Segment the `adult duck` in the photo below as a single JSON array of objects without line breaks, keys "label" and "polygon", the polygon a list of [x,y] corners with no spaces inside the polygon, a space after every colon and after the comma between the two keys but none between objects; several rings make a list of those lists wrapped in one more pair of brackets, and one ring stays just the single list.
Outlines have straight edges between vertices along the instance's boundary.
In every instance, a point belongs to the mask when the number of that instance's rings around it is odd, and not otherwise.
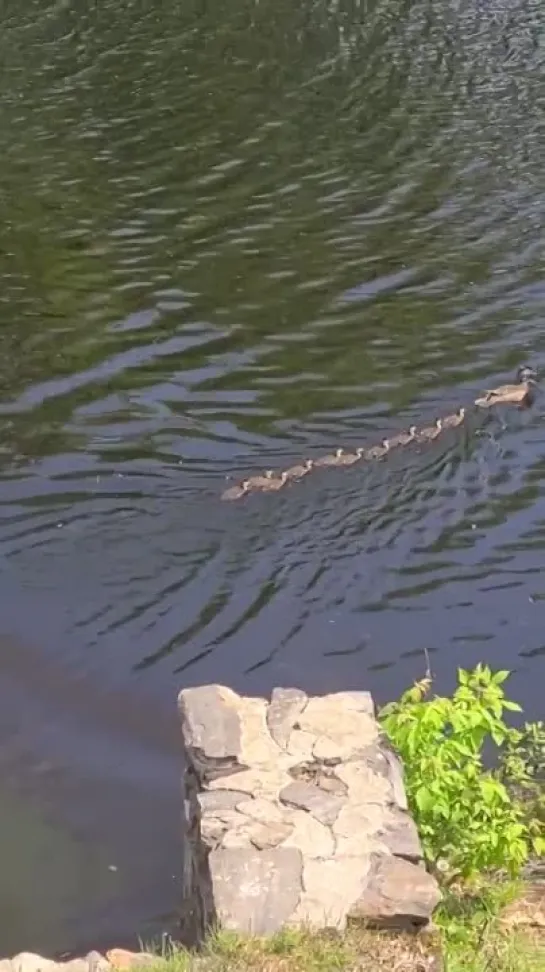
[{"label": "adult duck", "polygon": [[515,383],[502,385],[497,388],[486,391],[483,396],[475,400],[475,406],[486,408],[499,404],[515,404],[522,407],[531,405],[534,401],[538,378],[537,372],[531,367],[527,365],[522,365],[517,370]]}]

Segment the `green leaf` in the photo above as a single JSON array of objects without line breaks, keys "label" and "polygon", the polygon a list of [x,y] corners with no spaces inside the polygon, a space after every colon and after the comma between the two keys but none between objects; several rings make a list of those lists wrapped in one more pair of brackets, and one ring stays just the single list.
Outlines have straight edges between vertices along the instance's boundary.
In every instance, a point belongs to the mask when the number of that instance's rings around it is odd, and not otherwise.
[{"label": "green leaf", "polygon": [[492,680],[494,684],[499,685],[506,681],[506,680],[511,674],[509,670],[500,670],[492,675]]},{"label": "green leaf", "polygon": [[545,855],[545,837],[537,836],[532,841],[532,847],[535,854],[540,857]]},{"label": "green leaf", "polygon": [[497,747],[501,746],[504,741],[505,737],[505,731],[495,728],[491,730],[491,736]]},{"label": "green leaf", "polygon": [[[504,870],[516,876],[532,847],[538,855],[545,853],[545,835],[536,815],[540,813],[535,778],[544,762],[545,726],[530,723],[521,730],[510,728],[504,720],[504,711],[520,711],[520,706],[504,698],[502,686],[509,672],[492,673],[488,666],[479,665],[472,671],[459,670],[457,687],[452,698],[430,698],[423,695],[418,683],[381,713],[382,728],[399,753],[404,765],[407,795],[422,841],[427,860],[444,859],[449,866],[465,876],[492,870]],[[500,765],[497,771],[487,773],[483,766],[483,749],[492,740],[500,749]],[[532,800],[536,810],[531,812],[512,795],[506,784],[512,784]]]},{"label": "green leaf", "polygon": [[435,805],[436,800],[432,792],[425,786],[421,786],[417,791],[415,795],[416,803],[421,813],[429,813]]}]

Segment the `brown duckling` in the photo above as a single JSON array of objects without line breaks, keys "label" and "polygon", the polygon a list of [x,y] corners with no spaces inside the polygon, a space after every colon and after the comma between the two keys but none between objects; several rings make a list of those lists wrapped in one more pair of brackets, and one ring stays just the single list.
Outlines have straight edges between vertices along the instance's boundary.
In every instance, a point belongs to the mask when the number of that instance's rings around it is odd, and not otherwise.
[{"label": "brown duckling", "polygon": [[390,449],[390,442],[388,439],[384,439],[381,444],[371,447],[365,451],[365,459],[368,460],[381,459]]},{"label": "brown duckling", "polygon": [[411,425],[408,431],[404,431],[388,439],[389,445],[390,448],[394,448],[400,445],[403,446],[415,441],[417,430],[417,425]]},{"label": "brown duckling", "polygon": [[263,476],[258,476],[250,477],[248,481],[249,485],[249,489],[258,489],[264,491],[272,491],[280,489],[287,482],[287,477],[285,472],[282,472],[279,477],[274,477],[273,470],[267,470]]},{"label": "brown duckling", "polygon": [[311,471],[315,463],[313,459],[306,459],[303,463],[295,465],[285,470],[284,474],[287,480],[292,479],[299,479]]},{"label": "brown duckling", "polygon": [[342,465],[351,465],[357,462],[363,458],[365,454],[366,450],[362,447],[358,447],[354,453],[343,453],[337,457],[337,464]]},{"label": "brown duckling", "polygon": [[515,383],[502,385],[497,388],[486,391],[484,395],[475,400],[475,405],[486,408],[498,404],[515,404],[520,406],[531,405],[534,399],[538,376],[535,370],[527,365],[522,365],[517,371]]},{"label": "brown duckling", "polygon": [[444,429],[457,427],[462,424],[465,418],[466,410],[462,406],[457,412],[447,416],[442,419],[442,428]]},{"label": "brown duckling", "polygon": [[250,487],[250,480],[247,479],[242,482],[227,489],[222,493],[221,498],[223,500],[235,500],[240,498],[248,492]]},{"label": "brown duckling", "polygon": [[342,459],[344,452],[344,448],[338,448],[334,454],[328,454],[315,460],[314,467],[333,466],[342,464]]},{"label": "brown duckling", "polygon": [[443,419],[437,418],[433,426],[423,428],[417,431],[416,436],[417,441],[431,441],[438,437],[443,427]]}]

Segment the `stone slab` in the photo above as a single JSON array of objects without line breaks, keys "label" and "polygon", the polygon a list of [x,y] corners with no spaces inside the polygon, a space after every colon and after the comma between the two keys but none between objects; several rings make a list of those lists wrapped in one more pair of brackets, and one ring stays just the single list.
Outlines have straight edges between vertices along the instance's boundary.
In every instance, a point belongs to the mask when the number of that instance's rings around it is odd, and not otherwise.
[{"label": "stone slab", "polygon": [[284,842],[284,846],[294,846],[300,850],[305,860],[316,858],[329,858],[335,855],[336,842],[330,827],[326,826],[306,811],[293,808],[290,812],[290,820],[293,825],[292,833]]},{"label": "stone slab", "polygon": [[363,922],[372,928],[411,930],[427,924],[441,897],[436,880],[422,867],[391,855],[376,856],[372,861],[367,887],[359,899],[351,908],[349,918]]},{"label": "stone slab", "polygon": [[0,961],[0,972],[111,972],[111,967],[107,959],[98,952],[92,950],[86,956],[58,962],[44,957],[36,953],[26,952],[19,953],[12,958]]},{"label": "stone slab", "polygon": [[202,778],[210,779],[227,775],[246,768],[241,759],[241,732],[239,710],[237,703],[239,697],[231,690],[223,686],[215,685],[207,685],[181,691],[178,698],[183,740],[186,753],[195,770]]},{"label": "stone slab", "polygon": [[342,808],[344,801],[342,797],[331,794],[312,784],[301,781],[293,781],[281,790],[279,796],[281,803],[308,811],[320,822],[327,825],[333,824]]},{"label": "stone slab", "polygon": [[297,907],[302,893],[303,858],[296,848],[278,848],[257,853],[250,849],[217,849],[211,853],[209,863],[212,877],[216,916],[221,927],[249,934],[262,935],[271,934],[285,925]]},{"label": "stone slab", "polygon": [[300,715],[304,710],[308,700],[307,694],[297,688],[275,688],[272,693],[266,716],[268,729],[272,738],[282,749],[287,749],[291,733]]},{"label": "stone slab", "polygon": [[217,814],[227,810],[235,810],[240,804],[248,802],[248,793],[241,790],[221,789],[202,792],[198,794],[198,800],[200,805],[201,813],[212,814]]},{"label": "stone slab", "polygon": [[239,698],[239,713],[241,744],[240,754],[241,762],[248,766],[269,766],[277,760],[282,750],[271,736],[267,724],[267,703],[265,699],[259,698]]},{"label": "stone slab", "polygon": [[355,915],[385,927],[425,925],[439,898],[436,882],[422,867],[422,851],[414,823],[408,813],[401,766],[376,723],[373,700],[367,692],[346,692],[311,698],[297,689],[274,689],[270,700],[241,697],[223,686],[205,686],[180,692],[180,712],[187,769],[184,775],[184,859],[180,924],[189,943],[202,941],[210,925],[219,924],[242,933],[269,934],[294,924],[341,928]]},{"label": "stone slab", "polygon": [[53,960],[47,959],[35,953],[27,952],[20,952],[10,960],[13,972],[52,972],[56,968],[56,964]]},{"label": "stone slab", "polygon": [[389,852],[396,857],[402,858],[413,863],[418,863],[422,856],[419,835],[414,821],[408,812],[403,811],[396,807],[384,809],[379,834],[381,840]]},{"label": "stone slab", "polygon": [[368,859],[361,857],[344,857],[326,860],[307,859],[304,864],[303,877],[305,892],[291,920],[291,925],[309,927],[313,929],[333,928],[341,931],[345,928],[350,910],[363,893],[366,885],[370,864]]},{"label": "stone slab", "polygon": [[142,952],[134,952],[124,949],[117,948],[109,950],[106,954],[106,958],[114,969],[123,972],[126,970],[134,970],[148,968],[157,964],[157,956],[150,953]]}]

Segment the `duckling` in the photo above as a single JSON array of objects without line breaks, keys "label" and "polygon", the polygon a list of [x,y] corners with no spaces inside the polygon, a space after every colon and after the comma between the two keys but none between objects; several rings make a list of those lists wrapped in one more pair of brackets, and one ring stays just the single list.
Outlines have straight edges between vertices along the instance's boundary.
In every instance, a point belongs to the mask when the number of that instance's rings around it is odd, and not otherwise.
[{"label": "duckling", "polygon": [[267,470],[264,476],[258,476],[250,477],[249,481],[249,489],[258,489],[264,491],[272,491],[280,489],[285,483],[287,480],[286,472],[282,472],[279,477],[274,477],[273,470]]},{"label": "duckling", "polygon": [[334,454],[329,454],[319,458],[314,462],[314,466],[318,467],[339,465],[342,463],[342,459],[344,452],[344,448],[338,448]]},{"label": "duckling", "polygon": [[442,419],[442,428],[445,429],[450,428],[454,428],[462,424],[464,420],[466,412],[465,408],[461,407],[457,412],[450,415]]},{"label": "duckling", "polygon": [[416,434],[417,441],[430,441],[435,439],[440,433],[443,427],[443,419],[437,418],[433,426],[421,428]]},{"label": "duckling", "polygon": [[248,479],[227,489],[222,493],[221,498],[223,500],[235,500],[240,498],[248,492],[250,487],[250,480]]},{"label": "duckling", "polygon": [[253,476],[248,478],[249,489],[261,488],[274,478],[274,469],[267,469],[263,475],[259,475]]},{"label": "duckling", "polygon": [[393,437],[387,440],[390,448],[394,448],[400,445],[404,446],[415,440],[417,431],[417,425],[411,425],[408,431],[404,431]]},{"label": "duckling", "polygon": [[486,408],[496,404],[516,404],[520,406],[528,406],[532,404],[535,397],[535,393],[538,376],[536,371],[528,365],[518,367],[515,384],[506,384],[494,389],[487,390],[483,396],[475,400],[475,405]]},{"label": "duckling", "polygon": [[381,444],[371,447],[365,451],[365,459],[368,460],[381,459],[390,449],[390,442],[388,439],[384,439]]},{"label": "duckling", "polygon": [[355,463],[362,459],[364,455],[366,450],[362,447],[358,447],[354,453],[343,453],[337,457],[337,461],[339,465],[350,465]]},{"label": "duckling", "polygon": [[284,474],[287,480],[292,479],[299,479],[308,473],[314,467],[314,460],[310,459],[306,459],[302,464],[295,465],[287,469]]}]

